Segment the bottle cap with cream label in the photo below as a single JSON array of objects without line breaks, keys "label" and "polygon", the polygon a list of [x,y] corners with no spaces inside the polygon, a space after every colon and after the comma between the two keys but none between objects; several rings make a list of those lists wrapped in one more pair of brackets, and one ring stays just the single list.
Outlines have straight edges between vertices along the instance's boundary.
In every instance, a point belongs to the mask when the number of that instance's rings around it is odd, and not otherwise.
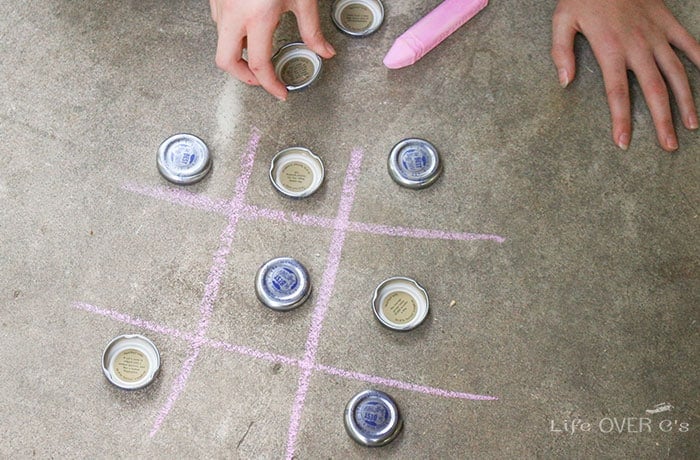
[{"label": "bottle cap with cream label", "polygon": [[415,280],[405,277],[393,277],[383,281],[375,290],[372,301],[374,315],[384,326],[397,331],[406,331],[416,328],[425,320],[429,310],[429,301],[427,293]]},{"label": "bottle cap with cream label", "polygon": [[364,37],[373,33],[381,26],[384,18],[384,8],[381,0],[336,0],[332,6],[332,12],[331,16],[334,23],[338,29],[347,34],[357,37]]},{"label": "bottle cap with cream label", "polygon": [[288,91],[294,91],[307,88],[319,78],[322,68],[322,59],[304,44],[300,42],[295,42],[282,46],[272,57],[272,63],[277,77],[286,87]]},{"label": "bottle cap with cream label", "polygon": [[152,341],[142,335],[134,334],[116,336],[105,348],[102,358],[102,365],[104,374],[111,383],[120,388],[128,390],[135,390],[145,387],[154,380],[160,369],[160,354]]},{"label": "bottle cap with cream label", "polygon": [[291,198],[302,198],[310,196],[321,186],[325,175],[323,163],[320,158],[308,149],[301,147],[290,147],[277,153],[272,160],[269,173],[270,180],[276,189],[282,194]]}]

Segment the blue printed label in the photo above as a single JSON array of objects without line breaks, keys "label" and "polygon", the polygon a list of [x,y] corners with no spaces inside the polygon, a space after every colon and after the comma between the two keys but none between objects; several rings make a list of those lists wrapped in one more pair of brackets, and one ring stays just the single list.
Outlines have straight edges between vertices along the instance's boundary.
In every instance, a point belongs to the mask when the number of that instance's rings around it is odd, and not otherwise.
[{"label": "blue printed label", "polygon": [[370,400],[364,402],[357,407],[355,411],[355,420],[359,429],[365,433],[374,434],[379,433],[385,430],[390,422],[390,410],[381,400]]},{"label": "blue printed label", "polygon": [[402,151],[399,159],[402,171],[407,176],[413,178],[419,178],[425,175],[429,170],[431,166],[431,158],[427,151],[420,147],[409,147]]},{"label": "blue printed label", "polygon": [[198,148],[198,146],[188,141],[181,141],[170,148],[170,164],[175,168],[179,170],[186,170],[192,167],[198,160],[201,153]]},{"label": "blue printed label", "polygon": [[299,280],[295,272],[290,268],[282,266],[270,268],[266,276],[266,287],[273,297],[285,296],[293,293],[297,288],[299,284]]}]

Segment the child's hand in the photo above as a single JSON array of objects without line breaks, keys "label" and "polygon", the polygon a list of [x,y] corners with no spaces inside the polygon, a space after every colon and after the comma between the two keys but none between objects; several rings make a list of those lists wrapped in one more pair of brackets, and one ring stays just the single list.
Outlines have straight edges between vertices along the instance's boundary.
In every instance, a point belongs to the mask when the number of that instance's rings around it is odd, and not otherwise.
[{"label": "child's hand", "polygon": [[[325,39],[320,29],[317,0],[210,0],[212,19],[217,23],[218,39],[216,54],[216,63],[218,67],[240,80],[252,85],[260,85],[271,94],[282,100],[286,99],[287,91],[285,86],[277,79],[271,62],[273,35],[278,25],[280,16],[287,11],[292,11],[296,16],[301,37],[307,46],[323,58],[331,58],[335,53],[333,47]],[[247,49],[247,62],[243,57],[243,49]]]},{"label": "child's hand", "polygon": [[661,0],[559,0],[553,19],[552,55],[562,86],[566,86],[575,77],[574,36],[581,32],[588,40],[602,71],[612,120],[612,134],[614,142],[622,149],[628,148],[631,136],[630,102],[627,71],[631,69],[639,82],[654,122],[659,142],[664,149],[670,151],[678,149],[678,143],[672,120],[668,83],[678,105],[683,123],[687,129],[698,129],[698,117],[685,69],[672,46],[682,51],[696,66],[700,68],[700,45],[674,17]]}]

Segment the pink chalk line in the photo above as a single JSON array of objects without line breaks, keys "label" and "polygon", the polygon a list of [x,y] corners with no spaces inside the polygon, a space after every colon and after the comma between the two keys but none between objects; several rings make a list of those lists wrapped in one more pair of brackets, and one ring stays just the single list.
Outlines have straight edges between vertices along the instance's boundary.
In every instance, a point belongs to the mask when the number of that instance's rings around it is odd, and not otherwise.
[{"label": "pink chalk line", "polygon": [[[216,252],[207,280],[203,297],[200,303],[200,318],[195,336],[190,342],[190,354],[183,364],[180,373],[175,380],[169,396],[165,404],[159,412],[149,434],[151,438],[157,433],[184,389],[203,345],[213,311],[213,307],[218,295],[228,256],[230,253],[237,227],[238,220],[238,212],[231,212],[227,226],[223,231],[220,237],[220,245]],[[229,204],[231,210],[238,210],[244,205],[245,197],[253,167],[254,159],[260,139],[260,134],[257,129],[253,128],[247,149],[241,157],[241,174],[237,181],[234,195]],[[180,194],[183,199],[189,195]]]},{"label": "pink chalk line", "polygon": [[167,327],[122,313],[112,310],[105,309],[81,302],[74,302],[73,306],[78,309],[103,316],[119,322],[160,334],[184,340],[194,345],[205,346],[215,349],[219,349],[262,360],[298,367],[300,366],[300,360],[281,355],[272,354],[272,353],[259,351],[245,346],[231,344],[226,342],[204,338],[200,338],[195,335],[183,332],[177,329]]},{"label": "pink chalk line", "polygon": [[243,217],[250,220],[264,219],[286,223],[292,223],[307,226],[317,227],[329,229],[334,229],[335,219],[317,216],[306,215],[290,212],[260,208],[256,206],[248,205],[243,210],[244,214]]},{"label": "pink chalk line", "polygon": [[[396,388],[403,390],[452,399],[489,400],[498,400],[497,397],[452,391],[371,375],[319,364],[313,364],[313,370],[327,374],[341,377],[349,380],[353,380]],[[115,321],[151,331],[160,334],[185,340],[191,343],[199,341],[195,335],[183,332],[176,329],[160,325],[113,310],[105,309],[81,302],[74,302],[72,307],[109,318]],[[308,364],[298,359],[261,351],[248,347],[206,338],[198,342],[203,346],[270,362],[301,368],[309,368]]]},{"label": "pink chalk line", "polygon": [[329,366],[321,365],[315,365],[314,370],[341,377],[352,380],[356,380],[374,384],[397,388],[403,390],[416,392],[439,397],[449,398],[475,400],[498,400],[497,397],[467,393],[444,390],[442,389],[410,383],[393,379],[389,379],[361,373],[349,371]]},{"label": "pink chalk line", "polygon": [[308,390],[311,375],[314,365],[323,323],[334,287],[337,273],[347,232],[350,214],[355,197],[355,193],[363,155],[363,150],[356,149],[352,151],[342,190],[338,213],[335,223],[329,251],[316,306],[313,313],[311,326],[307,338],[304,357],[301,363],[301,372],[297,391],[292,410],[286,448],[286,459],[291,460],[293,457],[305,400]]},{"label": "pink chalk line", "polygon": [[74,302],[73,305],[76,308],[113,319],[113,320],[139,328],[185,340],[189,342],[194,341],[194,336],[190,334],[182,332],[176,329],[162,326],[154,323],[137,318],[134,318],[129,315],[111,310],[104,309],[82,302]]},{"label": "pink chalk line", "polygon": [[447,232],[448,231],[401,227],[399,226],[392,227],[387,225],[352,222],[349,228],[350,231],[364,233],[385,235],[397,237],[408,237],[426,239],[457,240],[461,241],[490,240],[499,243],[503,243],[506,239],[500,236],[491,234],[469,233]]},{"label": "pink chalk line", "polygon": [[204,344],[215,349],[221,349],[226,351],[235,353],[274,363],[278,363],[291,366],[299,367],[301,361],[298,359],[257,350],[244,346],[231,344],[226,342],[207,339]]},{"label": "pink chalk line", "polygon": [[170,187],[141,185],[133,183],[124,183],[121,188],[124,190],[137,194],[153,198],[170,203],[215,213],[227,214],[229,202],[227,200],[210,198],[200,194],[196,194],[187,190]]},{"label": "pink chalk line", "polygon": [[[227,202],[206,197],[176,188],[144,186],[129,183],[122,186],[123,190],[180,205],[211,212],[229,215],[240,214],[240,217],[249,220],[265,219],[278,222],[298,224],[329,229],[334,229],[335,219],[261,208],[253,205],[244,205],[239,208],[232,210]],[[423,239],[433,239],[467,241],[485,240],[500,243],[505,242],[505,237],[493,234],[451,232],[440,230],[413,228],[356,222],[348,222],[348,231],[360,233]]]}]

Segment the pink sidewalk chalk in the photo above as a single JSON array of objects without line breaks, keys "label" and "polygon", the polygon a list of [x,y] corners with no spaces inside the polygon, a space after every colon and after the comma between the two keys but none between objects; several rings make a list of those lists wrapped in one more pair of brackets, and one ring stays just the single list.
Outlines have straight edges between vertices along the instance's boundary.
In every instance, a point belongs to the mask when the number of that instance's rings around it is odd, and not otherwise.
[{"label": "pink sidewalk chalk", "polygon": [[438,6],[398,37],[383,60],[384,65],[392,70],[412,65],[487,6],[489,0],[445,0]]}]

